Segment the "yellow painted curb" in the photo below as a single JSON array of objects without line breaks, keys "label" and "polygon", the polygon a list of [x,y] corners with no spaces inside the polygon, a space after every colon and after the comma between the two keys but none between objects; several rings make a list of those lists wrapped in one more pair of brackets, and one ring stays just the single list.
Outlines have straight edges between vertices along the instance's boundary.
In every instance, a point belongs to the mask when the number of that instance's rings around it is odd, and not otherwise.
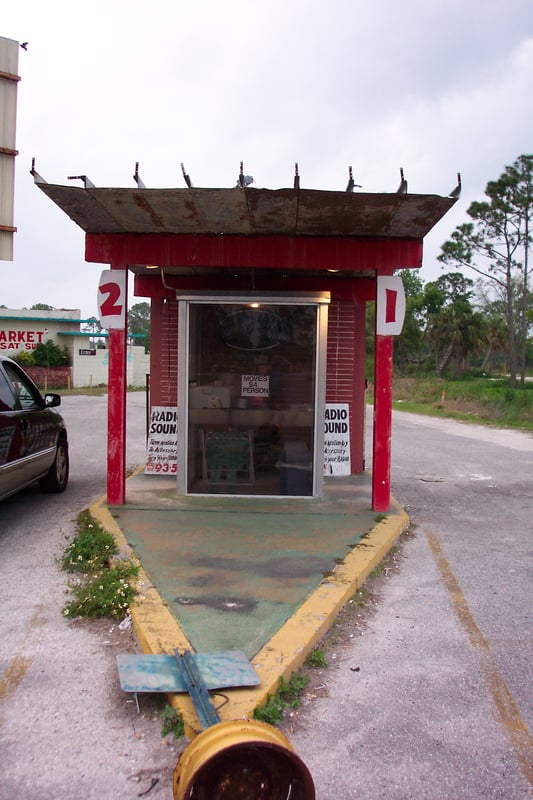
[{"label": "yellow painted curb", "polygon": [[[135,634],[144,653],[155,654],[173,654],[176,647],[181,652],[194,649],[174,616],[170,611],[146,573],[126,539],[122,531],[105,504],[105,497],[91,506],[89,511],[114,538],[119,549],[119,556],[131,560],[140,566],[136,584],[137,593],[136,600],[129,608]],[[173,694],[168,696],[169,704],[179,709],[185,723],[186,733],[189,738],[202,731],[194,706],[188,695],[179,695]]]},{"label": "yellow painted curb", "polygon": [[[302,666],[309,654],[330,628],[339,612],[361,587],[370,573],[377,567],[409,524],[409,517],[395,500],[391,498],[391,506],[396,510],[380,522],[358,543],[328,577],[323,580],[315,590],[251,661],[261,681],[260,686],[249,689],[224,690],[230,701],[219,710],[221,721],[228,721],[251,717],[255,708],[265,703],[268,694],[275,694],[281,677],[287,679]],[[194,650],[179,624],[141,566],[137,585],[138,597],[130,609],[135,632],[144,653],[173,653],[174,649]],[[118,525],[111,515],[103,498],[89,509],[91,514],[113,535],[122,555],[139,563]],[[182,694],[169,696],[169,702],[182,713],[189,737],[202,731],[190,697]]]}]

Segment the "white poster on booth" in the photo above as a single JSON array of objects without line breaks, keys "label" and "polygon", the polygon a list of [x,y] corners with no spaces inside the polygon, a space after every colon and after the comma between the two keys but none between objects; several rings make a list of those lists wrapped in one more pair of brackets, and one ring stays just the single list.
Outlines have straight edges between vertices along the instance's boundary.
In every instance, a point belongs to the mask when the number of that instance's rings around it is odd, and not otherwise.
[{"label": "white poster on booth", "polygon": [[147,448],[146,464],[144,474],[177,474],[177,408],[154,406],[151,411]]},{"label": "white poster on booth", "polygon": [[325,407],[324,467],[324,476],[351,475],[350,444],[349,404],[338,404],[328,403]]},{"label": "white poster on booth", "polygon": [[377,281],[376,322],[376,333],[379,335],[399,335],[402,330],[405,314],[406,303],[404,286],[401,276],[378,276]]},{"label": "white poster on booth", "polygon": [[245,374],[241,376],[241,397],[269,397],[269,375]]},{"label": "white poster on booth", "polygon": [[126,308],[127,304],[126,291],[126,274],[125,270],[104,270],[101,274],[98,289],[97,301],[98,305],[100,323],[106,330],[117,329],[124,330],[126,322]]}]

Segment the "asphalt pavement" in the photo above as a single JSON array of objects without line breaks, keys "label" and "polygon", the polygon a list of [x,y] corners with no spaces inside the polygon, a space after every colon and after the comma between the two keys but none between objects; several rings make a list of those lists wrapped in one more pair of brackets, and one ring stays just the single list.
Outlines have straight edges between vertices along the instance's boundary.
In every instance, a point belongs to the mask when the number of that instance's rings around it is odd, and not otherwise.
[{"label": "asphalt pavement", "polygon": [[[318,800],[377,799],[455,800],[459,798],[521,800],[531,796],[533,752],[530,731],[533,724],[531,578],[533,440],[530,434],[494,430],[396,413],[393,422],[393,494],[411,515],[412,525],[389,569],[378,579],[366,609],[353,608],[327,647],[329,667],[315,672],[302,708],[283,723],[293,745],[313,774]],[[158,716],[161,706],[141,697],[140,714],[117,684],[115,653],[134,646],[130,633],[112,624],[90,625],[68,621],[61,617],[67,578],[58,570],[57,559],[72,532],[75,515],[105,492],[105,398],[65,398],[64,409],[71,432],[73,467],[71,486],[66,494],[52,499],[30,489],[0,506],[0,560],[4,610],[0,643],[0,799],[50,800],[134,798],[149,789],[149,798],[172,799],[172,771],[182,744],[161,743]],[[143,462],[144,398],[137,393],[128,397],[129,467]]]},{"label": "asphalt pavement", "polygon": [[[61,612],[66,601],[68,576],[60,570],[59,561],[74,532],[76,516],[106,493],[106,457],[107,397],[64,397],[61,409],[67,423],[70,438],[71,476],[68,490],[62,495],[43,495],[35,486],[9,498],[0,505],[0,563],[2,614],[0,621],[0,800],[123,800],[137,798],[140,792],[150,790],[149,800],[172,800],[172,773],[184,743],[169,739],[162,742],[160,715],[164,705],[163,698],[141,697],[139,713],[132,697],[121,691],[117,675],[116,653],[135,651],[136,644],[131,629],[121,630],[115,621],[66,620]],[[144,393],[128,395],[128,466],[143,463],[145,426]]]},{"label": "asphalt pavement", "polygon": [[394,568],[379,580],[368,611],[351,617],[348,636],[328,648],[329,667],[314,679],[303,708],[285,723],[292,743],[313,774],[318,800],[363,798],[392,800],[523,799],[533,795],[533,694],[532,690],[533,628],[531,596],[533,493],[533,436],[395,412],[393,416],[393,493],[412,517],[411,531],[403,540]]}]

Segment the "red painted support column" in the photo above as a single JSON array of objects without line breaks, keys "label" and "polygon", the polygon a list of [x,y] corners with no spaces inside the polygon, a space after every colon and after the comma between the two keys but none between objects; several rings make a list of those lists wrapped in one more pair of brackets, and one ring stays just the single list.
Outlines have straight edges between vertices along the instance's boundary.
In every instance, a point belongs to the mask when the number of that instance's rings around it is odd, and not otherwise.
[{"label": "red painted support column", "polygon": [[111,505],[123,505],[125,500],[126,462],[126,401],[127,379],[126,365],[127,345],[127,321],[128,273],[125,267],[126,287],[125,296],[126,306],[125,329],[109,329],[109,336],[108,401],[108,446],[107,469],[107,503]]},{"label": "red painted support column", "polygon": [[391,457],[392,405],[392,377],[393,343],[392,336],[375,335],[374,399],[373,450],[372,483],[372,507],[374,511],[387,513],[390,509],[390,479]]},{"label": "red painted support column", "polygon": [[355,321],[354,333],[353,384],[352,409],[351,454],[351,474],[362,473],[365,469],[365,419],[366,397],[365,391],[366,381],[365,375],[366,353],[365,328],[366,316],[366,309],[364,303],[354,303]]}]

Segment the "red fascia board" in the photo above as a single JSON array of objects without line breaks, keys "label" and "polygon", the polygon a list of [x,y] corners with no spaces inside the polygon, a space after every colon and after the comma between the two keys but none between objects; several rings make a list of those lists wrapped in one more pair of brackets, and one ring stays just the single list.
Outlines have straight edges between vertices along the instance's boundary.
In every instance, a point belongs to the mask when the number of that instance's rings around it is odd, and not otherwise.
[{"label": "red fascia board", "polygon": [[86,235],[85,261],[110,264],[153,264],[164,267],[174,266],[236,269],[240,268],[318,270],[336,269],[341,270],[375,270],[383,274],[390,274],[396,269],[421,267],[423,245],[420,239],[366,239],[318,237],[191,235],[148,234],[144,235],[118,234],[87,234]]},{"label": "red fascia board", "polygon": [[250,278],[244,275],[237,278],[229,275],[187,276],[166,276],[164,285],[159,273],[154,271],[153,275],[134,275],[134,296],[139,297],[157,298],[174,296],[175,292],[200,291],[210,292],[225,291],[238,291],[249,290],[252,295],[254,291],[283,291],[297,293],[330,291],[332,300],[351,300],[355,302],[363,302],[375,299],[375,279],[368,277],[353,278],[344,280],[335,280],[325,277],[321,278],[313,277],[282,278],[275,273],[270,278],[266,276],[255,276],[254,289],[250,289]]}]

